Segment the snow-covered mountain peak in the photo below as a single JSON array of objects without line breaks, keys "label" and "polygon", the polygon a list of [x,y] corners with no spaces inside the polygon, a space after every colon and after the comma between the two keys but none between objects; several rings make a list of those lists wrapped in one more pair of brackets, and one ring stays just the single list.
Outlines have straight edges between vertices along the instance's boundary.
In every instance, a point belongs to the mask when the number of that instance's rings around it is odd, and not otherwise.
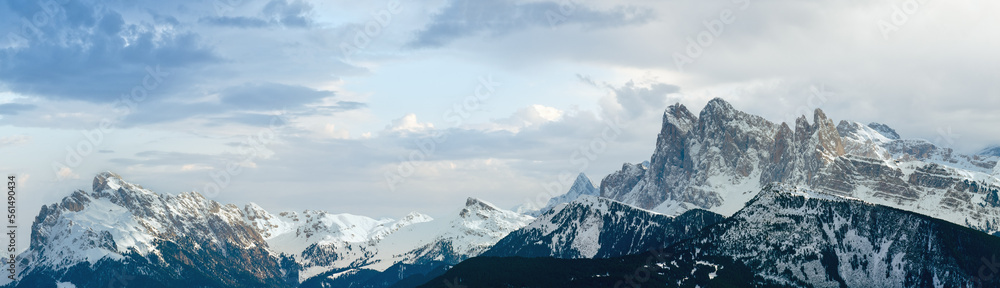
[{"label": "snow-covered mountain peak", "polygon": [[119,197],[123,193],[155,196],[157,194],[140,186],[126,181],[119,175],[110,171],[102,172],[95,176],[92,186],[92,190],[95,195],[106,196],[119,194]]},{"label": "snow-covered mountain peak", "polygon": [[93,191],[100,191],[108,189],[116,190],[122,186],[121,183],[124,182],[121,178],[121,176],[109,171],[105,171],[107,172],[102,172],[95,176],[93,180]]},{"label": "snow-covered mountain peak", "polygon": [[724,115],[731,114],[737,112],[730,103],[721,98],[715,98],[710,100],[703,109],[699,118],[709,115]]},{"label": "snow-covered mountain peak", "polygon": [[837,126],[837,132],[841,135],[845,149],[845,153],[848,154],[884,160],[892,159],[892,155],[883,146],[895,140],[888,138],[882,133],[867,125],[857,122],[842,120]]},{"label": "snow-covered mountain peak", "polygon": [[527,214],[534,216],[537,216],[546,213],[559,205],[573,201],[585,195],[597,196],[601,195],[599,189],[594,186],[592,181],[582,171],[577,177],[571,187],[566,193],[550,198],[545,207],[538,210],[529,211]]},{"label": "snow-covered mountain peak", "polygon": [[687,133],[696,127],[697,121],[696,116],[689,111],[685,106],[679,103],[675,104],[670,106],[665,111],[663,117],[663,126],[666,127],[670,124],[681,132],[679,133]]},{"label": "snow-covered mountain peak", "polygon": [[272,218],[273,216],[267,211],[264,208],[253,202],[250,202],[244,206],[244,211],[248,219],[252,220],[260,218]]},{"label": "snow-covered mountain peak", "polygon": [[501,209],[498,208],[493,204],[477,199],[478,198],[468,197],[465,206],[466,210],[463,210],[462,214],[467,213],[463,211],[470,210],[496,211]]},{"label": "snow-covered mountain peak", "polygon": [[479,226],[482,224],[506,226],[510,224],[514,226],[522,226],[534,218],[527,215],[522,215],[515,212],[499,208],[491,203],[475,198],[469,197],[464,208],[459,211],[458,217],[451,220],[452,226],[463,226],[476,229],[485,228]]},{"label": "snow-covered mountain peak", "polygon": [[578,175],[570,189],[570,192],[577,191],[584,191],[594,189],[593,183],[591,181],[585,174],[581,172]]},{"label": "snow-covered mountain peak", "polygon": [[[278,234],[284,233],[292,229],[293,224],[286,221],[279,216],[274,215],[255,203],[252,202],[244,206],[243,211],[247,222],[265,239],[269,239]],[[293,222],[299,220],[295,219]]]},{"label": "snow-covered mountain peak", "polygon": [[402,223],[417,223],[428,222],[433,220],[433,218],[427,215],[420,213],[413,211],[415,212],[411,212],[402,218],[397,222]]},{"label": "snow-covered mountain peak", "polygon": [[92,194],[77,190],[57,204],[43,206],[32,226],[32,237],[31,250],[21,257],[28,260],[24,274],[36,269],[62,270],[84,261],[94,264],[103,259],[119,260],[136,255],[158,257],[165,262],[159,246],[166,242],[172,245],[193,245],[190,252],[201,255],[214,254],[239,254],[237,261],[242,261],[261,250],[256,244],[264,240],[244,222],[244,215],[236,205],[223,205],[207,199],[196,193],[183,193],[175,197],[158,194],[126,181],[113,172],[105,172],[95,176]]},{"label": "snow-covered mountain peak", "polygon": [[509,233],[527,225],[535,218],[500,208],[488,202],[470,196],[462,208],[440,219],[430,221],[431,217],[417,213],[412,213],[398,222],[414,222],[415,225],[408,225],[389,235],[367,250],[372,256],[362,260],[357,267],[364,267],[368,269],[383,270],[397,263],[409,264],[423,264],[433,262],[457,263],[465,259],[479,255]]},{"label": "snow-covered mountain peak", "polygon": [[875,122],[871,122],[866,126],[878,132],[885,137],[892,140],[897,140],[901,139],[899,134],[892,128],[887,125]]},{"label": "snow-covered mountain peak", "polygon": [[[885,135],[886,132],[880,131],[872,127],[873,124],[881,125],[883,124],[874,123],[866,125],[859,122],[855,122],[843,120],[838,124],[837,129],[842,137],[855,141],[863,143],[868,143],[878,145],[888,143],[897,139],[890,138]],[[890,129],[892,128],[885,127],[884,129]]]}]

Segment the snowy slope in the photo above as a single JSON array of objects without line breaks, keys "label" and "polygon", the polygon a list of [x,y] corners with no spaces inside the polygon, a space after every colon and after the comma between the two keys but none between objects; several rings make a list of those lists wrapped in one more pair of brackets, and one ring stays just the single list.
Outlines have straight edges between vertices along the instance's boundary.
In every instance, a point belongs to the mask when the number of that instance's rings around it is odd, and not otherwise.
[{"label": "snowy slope", "polygon": [[333,214],[322,211],[306,210],[300,213],[294,212],[283,212],[273,215],[252,202],[244,208],[246,220],[257,229],[267,243],[270,251],[274,253],[291,255],[301,266],[299,277],[300,281],[324,272],[337,268],[359,266],[369,262],[373,254],[377,252],[376,246],[380,240],[404,227],[414,224],[432,221],[431,217],[419,213],[413,212],[398,220],[386,218],[378,219],[348,214]]},{"label": "snowy slope", "polygon": [[977,153],[977,155],[989,156],[993,156],[1000,157],[1000,146],[991,146],[984,149]]},{"label": "snowy slope", "polygon": [[[417,223],[403,227],[394,233],[388,235],[368,250],[370,257],[342,272],[318,274],[325,279],[308,279],[308,284],[320,287],[341,283],[367,282],[377,274],[376,278],[400,280],[405,274],[392,267],[409,267],[399,269],[422,270],[433,270],[442,265],[454,265],[466,259],[480,255],[510,233],[529,224],[535,218],[510,211],[501,209],[490,203],[474,198],[468,198],[463,208],[446,217],[432,221]],[[388,275],[383,274],[396,272],[400,274]]]},{"label": "snowy slope", "polygon": [[995,166],[992,172],[992,176],[997,179],[1000,180],[1000,162],[998,162]]},{"label": "snowy slope", "polygon": [[653,249],[666,247],[681,240],[693,237],[703,228],[723,220],[722,216],[708,211],[697,209],[675,217],[654,213],[624,204],[613,200],[591,196],[584,196],[567,204],[563,204],[537,218],[529,225],[511,233],[502,239],[483,255],[488,256],[552,257],[563,258],[607,258],[639,253]]},{"label": "snowy slope", "polygon": [[476,256],[485,251],[506,235],[529,224],[535,218],[499,208],[492,204],[475,198],[468,198],[464,208],[449,217],[431,225],[421,226],[415,225],[410,229],[405,229],[385,239],[384,244],[380,245],[380,257],[390,257],[375,267],[392,265],[395,260],[410,264],[437,261],[456,263],[468,258]]}]

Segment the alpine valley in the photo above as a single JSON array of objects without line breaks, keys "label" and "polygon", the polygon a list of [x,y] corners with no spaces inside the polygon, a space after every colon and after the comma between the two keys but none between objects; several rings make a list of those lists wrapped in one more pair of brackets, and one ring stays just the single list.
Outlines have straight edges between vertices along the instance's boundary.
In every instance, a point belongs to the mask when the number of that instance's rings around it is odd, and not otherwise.
[{"label": "alpine valley", "polygon": [[810,119],[804,116],[791,123],[777,123],[738,110],[722,99],[713,99],[696,115],[680,104],[667,107],[651,159],[637,164],[627,163],[596,185],[582,172],[567,193],[554,197],[541,208],[505,210],[479,198],[455,199],[454,213],[438,219],[414,212],[394,220],[320,211],[270,212],[253,203],[221,204],[196,193],[160,194],[131,183],[111,171],[97,174],[89,191],[73,191],[60,202],[43,206],[31,226],[31,248],[17,256],[17,278],[0,283],[8,287],[1000,287],[1000,149],[992,147],[970,156],[921,140],[905,139],[886,124],[831,120],[818,108]]}]

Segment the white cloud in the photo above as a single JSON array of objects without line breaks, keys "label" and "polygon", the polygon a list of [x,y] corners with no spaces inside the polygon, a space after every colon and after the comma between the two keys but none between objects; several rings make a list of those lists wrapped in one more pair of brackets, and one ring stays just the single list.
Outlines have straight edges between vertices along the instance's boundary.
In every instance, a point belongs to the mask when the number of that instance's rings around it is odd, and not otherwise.
[{"label": "white cloud", "polygon": [[19,186],[23,188],[26,187],[30,187],[30,185],[28,185],[29,181],[31,178],[31,174],[25,173],[24,173],[17,177],[18,185]]},{"label": "white cloud", "polygon": [[74,172],[71,168],[67,167],[62,167],[58,170],[57,175],[58,179],[80,179],[80,176]]},{"label": "white cloud", "polygon": [[330,123],[325,125],[324,130],[325,135],[332,138],[339,139],[350,139],[350,132],[345,129],[338,129],[335,124]]},{"label": "white cloud", "polygon": [[201,164],[186,164],[182,166],[181,167],[180,171],[191,171],[204,170],[208,170],[212,169],[212,167],[207,165]]},{"label": "white cloud", "polygon": [[412,113],[409,113],[400,118],[392,120],[391,124],[387,125],[383,131],[383,133],[387,133],[391,134],[396,133],[402,133],[406,132],[411,133],[425,132],[434,128],[432,123],[418,121],[416,114]]},{"label": "white cloud", "polygon": [[11,135],[13,136],[0,137],[0,147],[18,145],[28,143],[32,141],[32,137],[27,135]]},{"label": "white cloud", "polygon": [[469,128],[479,129],[488,131],[493,130],[504,130],[516,133],[524,128],[531,127],[535,127],[546,123],[558,121],[562,119],[566,112],[556,108],[535,104],[519,109],[509,117],[493,120],[488,123],[477,125],[469,125]]}]

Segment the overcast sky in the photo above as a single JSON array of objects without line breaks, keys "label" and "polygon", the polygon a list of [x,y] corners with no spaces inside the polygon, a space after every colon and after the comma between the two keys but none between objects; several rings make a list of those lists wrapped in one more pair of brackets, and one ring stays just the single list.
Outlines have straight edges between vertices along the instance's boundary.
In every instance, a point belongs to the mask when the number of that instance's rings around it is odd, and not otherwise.
[{"label": "overcast sky", "polygon": [[43,204],[54,203],[78,189],[89,191],[94,174],[110,170],[157,192],[173,194],[195,190],[221,202],[241,205],[253,201],[272,211],[315,209],[396,219],[413,210],[437,216],[457,211],[470,195],[507,208],[567,187],[558,176],[585,172],[596,182],[625,163],[649,160],[666,106],[680,102],[696,113],[712,98],[723,97],[737,108],[782,123],[821,107],[833,120],[888,123],[905,138],[921,138],[968,154],[1000,142],[1000,33],[1000,3],[993,1],[729,1],[516,1],[494,0],[367,1],[237,0],[148,1],[9,0],[0,6],[0,171],[19,176],[24,226]]}]

